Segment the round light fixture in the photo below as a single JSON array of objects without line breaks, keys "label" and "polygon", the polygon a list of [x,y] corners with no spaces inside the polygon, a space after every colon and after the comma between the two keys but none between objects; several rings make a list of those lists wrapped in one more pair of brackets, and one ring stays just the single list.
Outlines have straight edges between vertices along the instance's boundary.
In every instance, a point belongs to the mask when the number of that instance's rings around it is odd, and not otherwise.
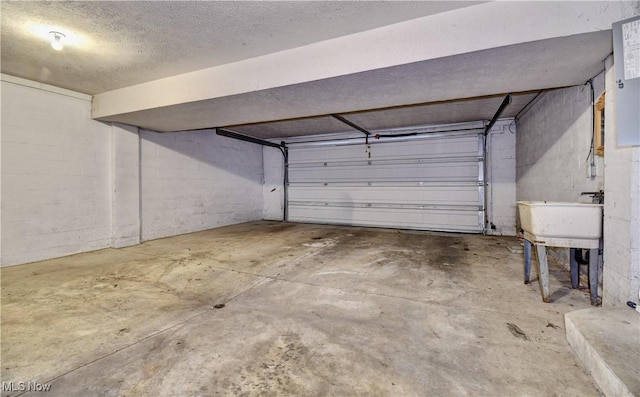
[{"label": "round light fixture", "polygon": [[56,31],[50,31],[49,34],[51,38],[51,45],[53,49],[58,50],[58,51],[63,49],[64,47],[64,40],[66,37],[64,34]]}]

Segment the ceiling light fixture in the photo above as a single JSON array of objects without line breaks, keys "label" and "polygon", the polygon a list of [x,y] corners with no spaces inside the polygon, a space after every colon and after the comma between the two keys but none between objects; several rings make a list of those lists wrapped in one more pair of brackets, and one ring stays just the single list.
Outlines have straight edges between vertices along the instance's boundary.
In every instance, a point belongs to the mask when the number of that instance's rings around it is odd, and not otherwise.
[{"label": "ceiling light fixture", "polygon": [[63,49],[64,47],[64,40],[66,37],[64,34],[56,31],[50,31],[49,34],[51,37],[51,45],[53,49],[58,50],[58,51]]}]

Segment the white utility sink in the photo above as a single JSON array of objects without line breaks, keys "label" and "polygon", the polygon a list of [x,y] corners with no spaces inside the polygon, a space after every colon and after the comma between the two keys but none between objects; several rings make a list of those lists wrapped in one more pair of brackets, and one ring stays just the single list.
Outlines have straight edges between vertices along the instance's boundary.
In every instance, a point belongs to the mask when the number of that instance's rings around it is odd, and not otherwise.
[{"label": "white utility sink", "polygon": [[521,226],[525,233],[525,238],[534,244],[549,246],[579,248],[598,248],[600,239],[602,235],[602,217],[603,205],[574,202],[521,201],[518,204]]}]

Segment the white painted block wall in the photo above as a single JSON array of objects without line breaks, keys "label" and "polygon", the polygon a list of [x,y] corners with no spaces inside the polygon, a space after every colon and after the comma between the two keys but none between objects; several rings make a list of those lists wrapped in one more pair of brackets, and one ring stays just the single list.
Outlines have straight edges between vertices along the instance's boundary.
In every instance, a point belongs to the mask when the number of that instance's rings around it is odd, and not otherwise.
[{"label": "white painted block wall", "polygon": [[[597,175],[592,178],[587,175],[588,159],[592,136],[592,119],[591,96],[589,86],[585,85],[555,90],[545,93],[530,109],[520,116],[517,123],[516,150],[516,170],[517,200],[577,201],[581,199],[580,192],[597,191],[604,188],[603,169],[603,158],[596,155]],[[603,91],[604,81],[604,74],[600,74],[594,81],[596,100]],[[591,202],[589,197],[582,197],[583,201]]]},{"label": "white painted block wall", "polygon": [[140,209],[141,205],[140,198],[140,149],[138,127],[113,123],[111,127],[111,173],[112,237],[112,247],[118,248],[140,244]]},{"label": "white painted block wall", "polygon": [[145,130],[140,130],[141,148],[142,239],[147,240],[170,236],[250,221],[263,219],[263,151],[261,146],[216,135],[213,130],[170,133],[161,133]]},{"label": "white painted block wall", "polygon": [[264,146],[263,151],[264,182],[263,189],[263,219],[280,221],[283,220],[284,196],[283,180],[284,170],[284,161],[283,156],[280,150],[272,147]]},{"label": "white painted block wall", "polygon": [[90,119],[91,101],[89,96],[2,74],[1,167],[1,193],[0,264],[13,265],[110,247],[122,247],[137,244],[143,239],[159,238],[263,218],[263,158],[261,146],[218,136],[212,131],[206,131],[160,134],[124,125],[99,123]]},{"label": "white painted block wall", "polygon": [[638,292],[640,288],[640,147],[618,147],[616,139],[617,126],[615,112],[616,92],[615,73],[611,56],[606,60],[607,68],[606,77],[605,130],[605,169],[604,247],[603,292],[603,305],[611,307],[625,307],[628,300],[639,303]]},{"label": "white painted block wall", "polygon": [[110,152],[110,130],[108,126],[90,119],[91,104],[89,96],[2,75],[2,119],[1,123],[2,157],[2,213],[1,232],[2,244],[1,265],[12,265],[109,247],[111,243]]},{"label": "white painted block wall", "polygon": [[[517,232],[516,227],[516,190],[515,186],[516,166],[515,144],[516,140],[516,126],[513,119],[506,119],[497,121],[487,138],[487,143],[489,150],[487,161],[488,165],[488,189],[487,206],[489,225],[487,229],[487,234],[498,235],[515,236]],[[492,223],[496,229],[490,228]]]},{"label": "white painted block wall", "polygon": [[[587,173],[591,161],[589,155],[592,137],[592,111],[590,86],[583,85],[545,92],[517,119],[516,150],[516,200],[545,201],[574,201],[591,202],[590,196],[580,196],[581,192],[592,192],[604,189],[604,162],[602,157],[596,155],[596,176],[590,177]],[[569,250],[564,248],[554,248],[548,252],[568,268],[569,264]],[[604,90],[604,73],[600,73],[594,80],[595,101]]]}]

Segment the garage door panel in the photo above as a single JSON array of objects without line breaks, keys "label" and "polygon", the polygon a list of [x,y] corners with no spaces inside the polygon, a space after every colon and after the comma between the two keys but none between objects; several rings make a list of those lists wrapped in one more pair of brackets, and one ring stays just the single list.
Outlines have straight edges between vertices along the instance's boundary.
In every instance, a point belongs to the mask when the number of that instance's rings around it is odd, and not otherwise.
[{"label": "garage door panel", "polygon": [[427,134],[398,141],[377,141],[371,145],[371,158],[365,151],[365,145],[346,144],[342,141],[317,142],[289,145],[288,184],[288,219],[292,221],[450,231],[482,232],[484,227],[484,135],[477,130],[469,132],[455,132],[447,134]]},{"label": "garage door panel", "polygon": [[[444,137],[428,142],[420,142],[414,141],[414,145],[407,145],[407,142],[387,142],[371,140],[371,149],[372,157],[378,160],[408,158],[442,158],[465,157],[479,154],[477,137],[460,136]],[[354,154],[361,154],[357,158],[366,158],[366,146],[363,142],[356,144],[338,144],[334,145],[328,144],[297,147],[295,151],[290,153],[290,164],[310,162],[317,162],[350,161],[354,159]],[[318,150],[319,146],[326,150]]]},{"label": "garage door panel", "polygon": [[317,223],[398,228],[400,224],[402,228],[424,230],[427,223],[431,230],[470,232],[482,232],[481,222],[477,211],[447,211],[407,209],[402,210],[394,209],[364,208],[332,207],[290,206],[290,215],[299,222]]},{"label": "garage door panel", "polygon": [[468,162],[475,162],[483,160],[481,156],[474,156],[471,154],[466,156],[446,157],[401,157],[385,159],[381,159],[376,156],[374,160],[361,155],[358,160],[348,160],[344,159],[334,160],[325,159],[328,161],[322,162],[318,161],[312,162],[303,162],[289,163],[289,167],[296,169],[304,168],[327,167],[350,167],[374,165],[377,166],[385,166],[401,164],[408,164],[419,165],[427,163],[438,164],[445,162],[449,163]]},{"label": "garage door panel", "polygon": [[478,180],[480,165],[476,162],[456,163],[445,162],[436,164],[420,165],[413,164],[407,165],[403,164],[393,165],[373,165],[338,167],[289,167],[289,179],[290,183],[303,182],[319,182],[324,183],[362,181],[370,182],[377,181],[413,181],[417,182],[444,181],[461,181],[472,182]]},{"label": "garage door panel", "polygon": [[301,186],[290,188],[290,195],[300,202],[338,203],[371,204],[387,204],[392,205],[398,203],[398,196],[402,197],[402,204],[423,205],[450,204],[452,195],[456,197],[456,204],[472,206],[478,209],[478,184],[466,186],[452,186],[446,187],[434,185],[429,187],[419,186]]},{"label": "garage door panel", "polygon": [[371,146],[372,155],[376,158],[392,158],[394,159],[408,157],[424,157],[428,158],[432,157],[443,158],[463,157],[477,155],[479,149],[476,137],[443,137],[429,142],[414,141],[412,145],[407,145],[407,142],[400,142],[382,143]]}]

